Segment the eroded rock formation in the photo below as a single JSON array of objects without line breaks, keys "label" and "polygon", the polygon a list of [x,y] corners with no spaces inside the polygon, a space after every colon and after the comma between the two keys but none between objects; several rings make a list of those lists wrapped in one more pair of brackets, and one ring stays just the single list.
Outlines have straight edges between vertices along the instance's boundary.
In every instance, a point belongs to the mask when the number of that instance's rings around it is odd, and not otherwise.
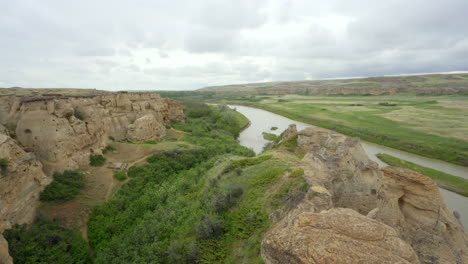
[{"label": "eroded rock formation", "polygon": [[[103,95],[83,96],[46,95],[42,96],[17,96],[13,95],[0,97],[0,158],[2,162],[0,166],[0,232],[14,224],[29,223],[34,219],[40,193],[51,180],[51,172],[76,168],[89,164],[89,154],[100,153],[110,140],[129,140],[134,142],[159,139],[165,135],[166,131],[165,125],[172,119],[184,121],[182,106],[174,100],[161,98],[158,94],[144,93],[108,93]],[[7,242],[0,233],[0,263],[12,263],[8,251]]]},{"label": "eroded rock formation", "polygon": [[[51,180],[42,170],[42,164],[36,159],[34,154],[25,152],[17,143],[15,140],[5,134],[4,128],[0,124],[0,157],[2,160],[0,167],[0,233],[5,229],[9,228],[14,224],[28,223],[32,221],[35,215],[35,211],[39,202],[39,194],[43,189]],[[8,244],[1,234],[0,235],[0,263],[12,263],[8,251]]]},{"label": "eroded rock formation", "polygon": [[182,106],[173,100],[161,98],[158,94],[150,93],[110,93],[101,95],[85,96],[72,96],[52,95],[32,97],[6,96],[0,97],[0,123],[4,124],[15,131],[17,141],[27,150],[34,152],[39,160],[44,164],[44,168],[48,172],[53,169],[66,169],[75,168],[88,164],[90,153],[100,153],[102,148],[109,142],[109,137],[119,141],[127,139],[133,141],[157,140],[164,136],[166,131],[165,126],[171,119],[184,120]]},{"label": "eroded rock formation", "polygon": [[310,187],[304,198],[267,232],[262,243],[262,255],[267,263],[458,263],[468,263],[468,238],[462,227],[445,205],[436,183],[429,178],[413,171],[390,167],[379,169],[376,163],[370,160],[361,146],[358,139],[348,137],[325,129],[309,128],[298,132],[298,147],[307,153],[303,160],[304,176]]}]

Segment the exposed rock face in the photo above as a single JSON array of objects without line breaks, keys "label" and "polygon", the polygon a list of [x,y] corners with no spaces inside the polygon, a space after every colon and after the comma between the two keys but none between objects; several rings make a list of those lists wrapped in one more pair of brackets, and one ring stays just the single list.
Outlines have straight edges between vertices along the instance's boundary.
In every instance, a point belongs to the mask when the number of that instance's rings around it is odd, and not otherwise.
[{"label": "exposed rock face", "polygon": [[383,179],[383,173],[378,169],[378,164],[370,160],[360,144],[358,139],[349,137],[321,128],[308,128],[298,133],[298,146],[308,152],[303,159],[305,163],[305,178],[311,184],[323,186],[331,193],[332,200],[335,207],[341,207],[352,208],[361,213],[366,214],[371,210],[377,206],[377,191],[381,187]]},{"label": "exposed rock face", "polygon": [[403,239],[411,244],[418,254],[419,258],[422,263],[468,263],[468,254],[467,237],[457,220],[445,205],[437,184],[431,179],[416,172],[406,169],[391,167],[387,167],[383,169],[384,175],[384,184],[379,192],[380,196],[378,208],[372,213],[372,217],[395,228]]},{"label": "exposed rock face", "polygon": [[6,96],[0,97],[0,123],[16,126],[16,135],[18,142],[28,150],[33,151],[44,165],[46,171],[76,168],[89,163],[89,153],[100,153],[111,137],[117,140],[128,139],[134,141],[156,140],[164,136],[166,131],[165,126],[172,119],[183,121],[184,117],[181,105],[170,99],[163,99],[158,94],[150,93],[113,93],[94,96],[50,96],[28,97]]},{"label": "exposed rock face", "polygon": [[9,256],[8,243],[2,235],[0,235],[0,263],[3,264],[13,264],[13,261],[10,255]]},{"label": "exposed rock face", "polygon": [[400,239],[397,233],[393,228],[362,215],[351,209],[336,208],[320,213],[303,212],[286,224],[281,223],[274,227],[262,243],[263,255],[267,263],[334,263],[338,264],[363,263],[418,263],[416,255],[412,247]]},{"label": "exposed rock face", "polygon": [[[39,203],[38,198],[39,194],[47,184],[51,181],[51,177],[47,177],[42,170],[42,164],[36,160],[34,154],[25,152],[13,139],[3,133],[0,126],[0,158],[8,161],[8,165],[0,166],[0,233],[5,229],[11,227],[12,224],[32,222],[35,214],[35,210]],[[0,235],[0,263],[13,263],[11,258],[8,253],[8,244],[1,234]]]},{"label": "exposed rock face", "polygon": [[427,177],[409,170],[388,167],[380,170],[375,162],[370,161],[358,140],[328,130],[317,128],[309,128],[298,132],[298,147],[307,152],[304,158],[304,176],[310,187],[303,199],[292,209],[266,234],[262,243],[262,255],[267,263],[468,263],[468,238],[457,220],[446,207],[435,182]]},{"label": "exposed rock face", "polygon": [[26,223],[32,221],[35,213],[35,209],[39,203],[38,198],[39,194],[47,184],[51,181],[51,177],[46,176],[42,170],[42,165],[36,159],[34,154],[25,152],[17,143],[17,142],[8,136],[0,134],[0,158],[8,159],[8,165],[1,168],[0,177],[0,232],[11,224],[22,223]]},{"label": "exposed rock face", "polygon": [[286,141],[292,138],[297,135],[298,132],[297,131],[296,124],[290,124],[288,128],[284,133],[282,140],[285,141]]}]

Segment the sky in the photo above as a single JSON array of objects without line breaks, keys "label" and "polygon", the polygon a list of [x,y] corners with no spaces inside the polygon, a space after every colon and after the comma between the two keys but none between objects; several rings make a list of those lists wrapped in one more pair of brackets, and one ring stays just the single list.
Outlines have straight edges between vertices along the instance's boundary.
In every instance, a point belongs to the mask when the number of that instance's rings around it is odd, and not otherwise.
[{"label": "sky", "polygon": [[468,70],[468,0],[388,0],[384,1],[366,0],[330,0],[326,1],[296,0],[164,0],[84,0],[74,1],[52,0],[0,0],[0,87],[18,86],[23,87],[92,88],[108,90],[187,90],[216,85],[273,81],[376,76],[411,73]]}]

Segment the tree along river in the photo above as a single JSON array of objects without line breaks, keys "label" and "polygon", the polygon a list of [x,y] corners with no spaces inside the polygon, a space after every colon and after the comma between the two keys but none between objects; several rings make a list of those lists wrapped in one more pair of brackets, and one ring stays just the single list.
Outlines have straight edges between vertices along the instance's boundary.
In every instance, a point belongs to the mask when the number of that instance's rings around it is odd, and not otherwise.
[{"label": "tree along river", "polygon": [[[242,131],[239,137],[239,141],[241,145],[252,148],[258,155],[269,141],[263,138],[262,132],[272,133],[278,135],[283,131],[291,124],[296,124],[298,131],[308,127],[315,127],[315,126],[290,119],[268,111],[252,107],[235,105],[229,105],[229,107],[234,108],[248,118],[252,124],[243,131]],[[450,174],[468,179],[468,167],[460,166],[434,159],[424,157],[399,150],[361,140],[361,144],[371,160],[375,161],[382,167],[387,165],[375,156],[378,153],[384,153],[430,168],[445,172]],[[446,203],[449,208],[460,213],[462,223],[466,229],[468,226],[468,198],[446,190],[440,189]],[[272,127],[278,127],[278,130],[271,130]]]}]

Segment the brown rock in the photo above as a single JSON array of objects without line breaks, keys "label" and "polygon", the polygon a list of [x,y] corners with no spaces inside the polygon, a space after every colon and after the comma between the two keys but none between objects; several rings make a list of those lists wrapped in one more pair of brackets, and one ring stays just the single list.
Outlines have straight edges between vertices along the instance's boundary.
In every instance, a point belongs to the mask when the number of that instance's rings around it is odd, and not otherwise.
[{"label": "brown rock", "polygon": [[157,93],[110,93],[93,96],[72,96],[52,95],[30,97],[0,96],[0,124],[16,124],[16,133],[18,142],[28,150],[32,150],[43,164],[46,172],[76,168],[89,164],[89,153],[99,153],[107,144],[110,137],[120,140],[128,139],[134,141],[157,140],[165,135],[165,126],[172,119],[184,121],[182,106],[173,100],[161,98]]},{"label": "brown rock", "polygon": [[47,184],[51,181],[51,177],[46,176],[43,172],[41,163],[37,161],[34,154],[25,152],[17,143],[17,142],[8,136],[0,134],[0,158],[8,159],[8,165],[0,169],[0,232],[11,224],[22,223],[27,223],[33,220],[36,208],[39,202],[38,200],[39,194]]},{"label": "brown rock", "polygon": [[274,226],[272,230],[267,233],[262,243],[262,255],[267,263],[337,263],[349,264],[356,263],[418,263],[417,257],[411,246],[399,238],[397,232],[392,228],[384,224],[363,216],[351,209],[336,208],[318,213],[300,213],[290,222],[280,222]]},{"label": "brown rock", "polygon": [[403,239],[412,245],[418,254],[420,260],[424,263],[468,263],[468,242],[467,237],[462,227],[452,213],[447,209],[436,183],[428,177],[413,171],[407,169],[392,167],[383,167],[384,177],[384,183],[379,193],[380,198],[378,208],[372,217],[395,228]]},{"label": "brown rock", "polygon": [[0,263],[3,264],[13,264],[13,261],[10,255],[9,254],[8,243],[3,236],[3,235],[0,234]]},{"label": "brown rock", "polygon": [[317,184],[325,187],[331,194],[334,206],[339,207],[353,208],[359,212],[365,214],[377,206],[377,191],[382,184],[383,176],[376,163],[370,160],[360,144],[359,139],[355,138],[351,138],[322,128],[308,128],[298,133],[298,147],[307,152],[303,160],[305,171],[305,179],[311,184]]}]

